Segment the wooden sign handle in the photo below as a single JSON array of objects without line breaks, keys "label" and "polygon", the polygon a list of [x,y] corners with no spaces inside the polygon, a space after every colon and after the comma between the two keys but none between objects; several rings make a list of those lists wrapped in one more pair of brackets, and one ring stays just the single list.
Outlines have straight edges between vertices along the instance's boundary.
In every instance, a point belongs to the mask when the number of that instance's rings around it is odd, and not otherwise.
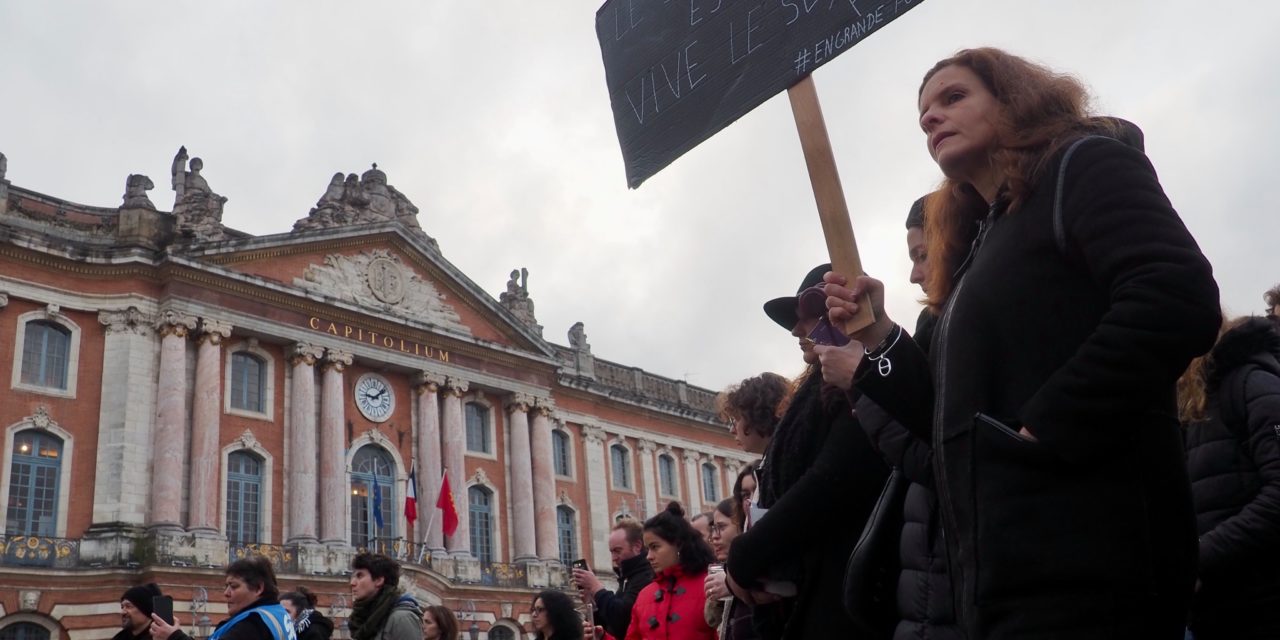
[{"label": "wooden sign handle", "polygon": [[[788,94],[807,166],[828,251],[834,272],[844,276],[850,281],[864,273],[849,216],[848,209],[814,83],[811,74],[790,88]],[[869,298],[864,296],[859,305],[859,313],[842,327],[847,335],[870,325],[875,321]]]}]

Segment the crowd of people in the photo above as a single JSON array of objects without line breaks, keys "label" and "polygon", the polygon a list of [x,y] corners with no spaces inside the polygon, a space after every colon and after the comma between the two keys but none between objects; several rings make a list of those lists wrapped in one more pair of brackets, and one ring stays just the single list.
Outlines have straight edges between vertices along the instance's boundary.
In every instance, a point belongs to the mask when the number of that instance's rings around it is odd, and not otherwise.
[{"label": "crowd of people", "polygon": [[[802,278],[796,294],[766,301],[764,313],[795,338],[806,369],[794,382],[769,372],[746,379],[719,395],[719,409],[742,450],[759,457],[736,478],[732,495],[706,514],[689,514],[676,502],[645,521],[619,520],[607,541],[618,588],[610,590],[590,567],[573,568],[576,595],[544,590],[531,603],[532,634],[539,640],[594,638],[641,640],[876,638],[946,640],[964,638],[1280,638],[1280,495],[1280,285],[1265,293],[1266,317],[1223,318],[1211,267],[1163,192],[1136,125],[1088,112],[1089,96],[1078,80],[998,49],[971,49],[940,61],[925,75],[918,94],[919,121],[942,183],[910,206],[905,228],[912,283],[921,287],[926,305],[909,331],[884,312],[885,283],[865,275],[850,280],[819,264]],[[305,589],[280,595],[269,562],[247,558],[226,568],[227,619],[214,631],[213,640],[327,640],[333,628]],[[421,606],[398,587],[399,566],[388,558],[363,553],[353,561],[351,632],[355,640],[457,639],[458,624],[447,608]],[[124,593],[120,640],[190,640],[181,629],[150,611],[158,589],[148,584]],[[868,304],[875,320],[866,326],[849,325]]]}]

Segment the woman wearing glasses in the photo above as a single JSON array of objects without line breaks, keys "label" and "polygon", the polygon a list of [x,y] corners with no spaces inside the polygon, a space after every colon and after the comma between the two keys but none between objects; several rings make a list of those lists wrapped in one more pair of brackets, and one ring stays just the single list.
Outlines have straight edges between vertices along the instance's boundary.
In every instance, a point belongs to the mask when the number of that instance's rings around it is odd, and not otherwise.
[{"label": "woman wearing glasses", "polygon": [[535,640],[581,640],[583,636],[583,624],[571,598],[562,592],[555,590],[546,590],[539,593],[534,599],[530,611]]}]

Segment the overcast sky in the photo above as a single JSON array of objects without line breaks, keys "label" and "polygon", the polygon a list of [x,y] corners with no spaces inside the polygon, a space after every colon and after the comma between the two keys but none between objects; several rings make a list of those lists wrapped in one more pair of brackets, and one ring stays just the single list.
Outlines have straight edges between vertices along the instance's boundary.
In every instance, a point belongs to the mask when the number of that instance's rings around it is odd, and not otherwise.
[{"label": "overcast sky", "polygon": [[[148,174],[158,186],[149,196],[163,210],[172,207],[168,165],[180,144],[205,161],[204,175],[213,189],[228,198],[223,223],[254,234],[284,233],[316,203],[334,172],[362,172],[374,161],[421,211],[420,222],[452,263],[496,297],[512,268],[528,267],[530,291],[547,338],[564,345],[569,325],[582,320],[596,356],[715,389],[768,369],[792,376],[802,369],[795,341],[759,310],[764,299],[793,293],[804,272],[825,259],[825,249],[789,105],[778,95],[632,191],[627,189],[594,27],[597,0],[466,2],[31,2],[0,0],[0,149],[9,159],[8,179],[20,186],[88,205],[118,207],[128,173]],[[1229,313],[1259,312],[1263,290],[1280,280],[1280,192],[1275,186],[1280,157],[1278,2],[1203,3],[1186,0],[928,0],[814,74],[866,269],[889,283],[889,314],[910,327],[920,292],[909,284],[903,222],[908,205],[940,179],[917,125],[915,95],[923,73],[936,61],[963,47],[995,45],[1080,76],[1093,91],[1098,112],[1130,118],[1145,130],[1147,149],[1170,197],[1213,264]]]}]

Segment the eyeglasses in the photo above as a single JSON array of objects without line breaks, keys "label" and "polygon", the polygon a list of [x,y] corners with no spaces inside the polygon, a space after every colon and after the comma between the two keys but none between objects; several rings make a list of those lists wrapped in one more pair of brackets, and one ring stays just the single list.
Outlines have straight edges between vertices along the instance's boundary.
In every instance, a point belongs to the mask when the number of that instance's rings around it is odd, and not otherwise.
[{"label": "eyeglasses", "polygon": [[709,528],[709,533],[710,537],[720,537],[728,528],[732,526],[730,523],[723,523],[721,524],[712,524]]},{"label": "eyeglasses", "polygon": [[546,612],[546,608],[539,606],[535,606],[530,609],[531,615],[538,615],[542,614]]}]

